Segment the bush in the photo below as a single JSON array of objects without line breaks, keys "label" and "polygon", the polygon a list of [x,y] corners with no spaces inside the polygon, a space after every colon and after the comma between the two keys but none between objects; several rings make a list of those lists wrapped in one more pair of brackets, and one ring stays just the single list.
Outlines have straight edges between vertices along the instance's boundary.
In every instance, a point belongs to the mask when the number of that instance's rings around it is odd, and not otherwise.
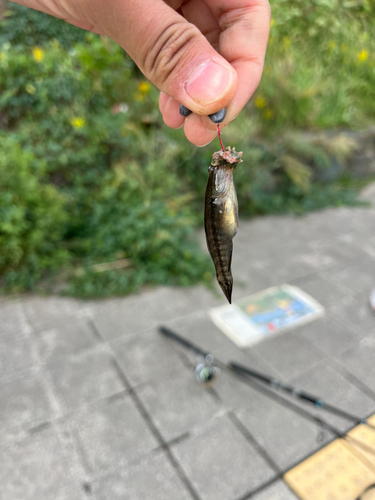
[{"label": "bush", "polygon": [[[201,253],[194,231],[203,225],[203,202],[208,167],[215,144],[199,150],[186,142],[181,131],[172,131],[162,125],[158,110],[158,91],[146,81],[120,47],[107,38],[87,33],[43,14],[13,4],[1,26],[0,43],[0,243],[2,250],[0,262],[3,290],[50,289],[85,297],[129,293],[146,284],[164,283],[186,285],[198,282],[209,283],[214,270],[206,253]],[[367,2],[354,2],[346,6],[321,0],[313,2],[275,0],[269,51],[261,86],[246,110],[223,133],[224,142],[244,151],[244,162],[235,173],[241,216],[275,211],[299,213],[331,204],[356,203],[355,192],[343,184],[320,183],[331,166],[345,157],[322,144],[309,144],[295,131],[327,128],[364,127],[374,119],[375,41],[369,35],[374,28],[374,8]]]},{"label": "bush", "polygon": [[67,261],[68,255],[66,251],[61,248],[61,240],[65,230],[65,225],[68,218],[65,209],[65,197],[59,193],[51,184],[46,183],[45,168],[45,163],[36,160],[32,152],[22,150],[20,146],[5,136],[0,136],[1,145],[0,158],[0,249],[0,274],[5,284],[16,289],[30,288],[40,279],[46,269],[57,268]]},{"label": "bush", "polygon": [[265,66],[261,84],[253,100],[253,111],[257,116],[257,132],[263,135],[278,133],[288,128],[315,130],[341,128],[357,129],[365,127],[374,122],[375,114],[375,39],[373,35],[375,27],[375,4],[369,0],[349,1],[331,0],[315,0],[308,2],[301,0],[273,0],[272,5],[272,22]]},{"label": "bush", "polygon": [[[157,91],[147,82],[134,78],[133,65],[115,43],[87,33],[85,43],[78,43],[68,51],[55,40],[40,47],[31,47],[25,52],[23,45],[3,45],[0,60],[0,101],[3,125],[6,132],[1,142],[2,170],[13,173],[5,186],[8,197],[4,201],[9,229],[1,233],[6,249],[2,271],[6,290],[33,288],[40,278],[47,276],[43,271],[61,269],[55,281],[69,281],[59,289],[85,297],[134,291],[144,284],[164,283],[185,285],[197,282],[208,282],[212,277],[209,260],[199,249],[193,230],[198,219],[189,206],[193,193],[187,192],[183,180],[178,178],[172,165],[183,149],[175,141],[168,142],[155,123],[157,112]],[[127,268],[102,274],[93,270],[97,263],[118,261],[126,258],[131,263]],[[19,188],[18,198],[29,207],[21,212],[8,191]],[[31,216],[34,222],[31,235],[35,244],[30,245],[28,232],[22,230]],[[10,155],[5,138],[14,145]],[[38,199],[39,205],[31,204],[33,199]]]}]

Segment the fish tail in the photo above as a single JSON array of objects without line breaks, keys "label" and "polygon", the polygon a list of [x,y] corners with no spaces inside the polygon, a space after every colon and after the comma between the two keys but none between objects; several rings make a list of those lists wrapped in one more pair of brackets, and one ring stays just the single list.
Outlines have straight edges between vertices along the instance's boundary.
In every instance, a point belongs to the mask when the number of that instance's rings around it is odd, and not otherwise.
[{"label": "fish tail", "polygon": [[232,293],[233,285],[233,278],[231,273],[230,270],[227,274],[226,272],[225,275],[221,275],[221,276],[217,275],[217,280],[225,296],[230,304],[231,304]]}]

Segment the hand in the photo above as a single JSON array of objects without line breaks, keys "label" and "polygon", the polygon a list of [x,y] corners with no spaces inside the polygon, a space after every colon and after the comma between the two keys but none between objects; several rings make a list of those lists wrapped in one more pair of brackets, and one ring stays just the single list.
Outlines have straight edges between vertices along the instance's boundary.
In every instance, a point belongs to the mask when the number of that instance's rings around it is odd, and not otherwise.
[{"label": "hand", "polygon": [[[206,116],[227,106],[227,114],[222,127],[234,119],[248,101],[258,86],[262,72],[270,24],[270,8],[267,0],[26,0],[14,0],[18,3],[62,19],[78,27],[111,37],[129,54],[147,78],[161,90],[159,105],[164,121],[169,127],[178,128],[183,125],[187,139],[197,146],[204,146],[216,137],[216,127]],[[179,115],[180,102],[195,113],[185,118]]]}]

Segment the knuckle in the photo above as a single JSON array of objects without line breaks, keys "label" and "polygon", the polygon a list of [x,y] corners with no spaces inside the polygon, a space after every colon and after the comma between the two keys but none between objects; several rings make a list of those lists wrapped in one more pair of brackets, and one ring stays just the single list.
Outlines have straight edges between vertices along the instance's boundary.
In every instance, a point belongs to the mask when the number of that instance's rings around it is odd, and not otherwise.
[{"label": "knuckle", "polygon": [[219,21],[220,26],[223,31],[233,27],[233,25],[246,24],[248,29],[254,29],[254,25],[253,20],[255,13],[263,17],[268,23],[271,18],[271,9],[270,4],[268,0],[253,0],[249,6],[245,7],[239,7],[235,9],[232,8],[225,11],[221,14]]},{"label": "knuckle", "polygon": [[168,26],[161,34],[155,43],[146,50],[144,57],[143,64],[144,72],[149,79],[159,84],[163,84],[175,70],[177,66],[187,58],[185,49],[189,47],[200,35],[199,30],[194,26],[185,22],[179,22]]}]

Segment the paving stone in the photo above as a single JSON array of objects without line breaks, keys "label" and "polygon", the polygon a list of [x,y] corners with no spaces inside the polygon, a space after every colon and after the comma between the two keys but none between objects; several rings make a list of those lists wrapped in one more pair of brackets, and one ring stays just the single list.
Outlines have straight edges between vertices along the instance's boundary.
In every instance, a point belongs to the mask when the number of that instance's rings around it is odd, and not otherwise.
[{"label": "paving stone", "polygon": [[174,376],[168,376],[153,381],[146,385],[139,388],[137,393],[145,406],[155,424],[166,441],[172,440],[189,431],[198,424],[210,419],[214,416],[222,411],[221,405],[215,399],[208,391],[198,384],[196,380],[194,371],[186,370],[177,372]]},{"label": "paving stone", "polygon": [[251,497],[251,500],[298,500],[298,498],[289,488],[282,480],[280,480],[267,487],[262,490],[258,493]]},{"label": "paving stone", "polygon": [[27,331],[28,329],[26,318],[21,305],[17,299],[4,300],[0,301],[0,336],[3,334],[8,334],[21,331]]},{"label": "paving stone", "polygon": [[194,295],[189,293],[186,289],[161,287],[156,290],[142,294],[125,298],[121,303],[116,303],[115,307],[103,308],[96,309],[92,311],[92,317],[96,327],[104,339],[110,341],[122,336],[134,334],[142,331],[146,331],[158,325],[177,317],[188,315],[195,311],[199,305],[195,299]]},{"label": "paving stone", "polygon": [[231,348],[214,351],[214,359],[218,358],[217,359],[224,363],[232,362],[236,362],[245,366],[251,369],[257,370],[261,372],[269,374],[272,376],[276,376],[278,375],[274,368],[270,365],[258,354],[254,350],[250,348],[245,349],[237,347],[234,344]]},{"label": "paving stone", "polygon": [[3,381],[0,385],[0,442],[5,442],[7,437],[12,436],[40,425],[52,419],[52,411],[42,373],[39,370],[34,372],[26,372],[21,376],[7,381]]},{"label": "paving stone", "polygon": [[225,303],[223,297],[222,291],[217,289],[214,291],[202,285],[198,285],[190,288],[188,290],[191,295],[194,299],[194,305],[192,308],[192,312],[205,311],[213,307],[216,307]]},{"label": "paving stone", "polygon": [[47,362],[61,358],[78,352],[93,346],[98,342],[98,338],[94,334],[92,329],[88,321],[88,318],[77,315],[70,315],[58,318],[42,323],[34,331],[37,341],[39,354],[42,361]]},{"label": "paving stone", "polygon": [[375,257],[375,236],[372,236],[368,238],[361,247],[362,250],[369,256],[374,259]]},{"label": "paving stone", "polygon": [[191,500],[191,496],[186,490],[184,485],[166,457],[162,452],[152,454],[133,465],[124,469],[117,473],[106,477],[96,482],[94,487],[94,491],[98,500],[143,500],[147,499],[158,500]]},{"label": "paving stone", "polygon": [[156,328],[149,331],[119,338],[110,344],[114,354],[122,369],[132,386],[138,385],[168,374],[173,374],[186,369],[184,364],[175,348],[175,343],[161,335]]},{"label": "paving stone", "polygon": [[[233,258],[232,269],[234,284],[232,295],[232,301],[234,302],[261,291],[268,288],[272,285],[272,280],[267,272],[262,270],[258,271],[254,269],[253,263],[248,257],[241,260],[238,258]],[[225,304],[224,300],[222,304]],[[220,292],[222,294],[221,289]]]},{"label": "paving stone", "polygon": [[158,446],[158,442],[149,429],[129,395],[122,395],[118,397],[94,403],[73,415],[68,424],[74,435],[78,435],[79,445],[81,445],[91,469],[96,473],[114,468],[122,471],[126,464],[147,454]]},{"label": "paving stone", "polygon": [[343,207],[339,209],[333,208],[323,212],[317,212],[316,215],[318,219],[320,215],[324,215],[324,219],[321,223],[331,227],[332,232],[337,236],[349,233],[356,233],[361,235],[371,229],[373,222],[374,211],[367,208]]},{"label": "paving stone", "polygon": [[335,303],[352,294],[351,290],[343,286],[339,286],[324,278],[324,273],[314,273],[316,274],[309,275],[293,281],[291,284],[298,287],[311,296],[325,307],[329,304]]},{"label": "paving stone", "polygon": [[33,327],[48,320],[58,318],[70,314],[76,313],[86,308],[87,306],[85,302],[74,299],[52,296],[47,297],[43,296],[32,295],[22,299],[21,302],[23,309],[29,322]]},{"label": "paving stone", "polygon": [[316,241],[312,241],[305,245],[301,246],[295,256],[295,261],[302,265],[307,272],[317,272],[349,260],[352,253],[346,252],[338,245],[333,244],[324,240],[318,240]]},{"label": "paving stone", "polygon": [[277,286],[304,276],[310,272],[310,270],[306,270],[305,266],[295,262],[295,258],[291,255],[276,255],[278,256],[251,262],[254,269],[262,275],[264,279],[268,279],[269,286]]},{"label": "paving stone", "polygon": [[[375,399],[372,399],[351,383],[333,368],[324,363],[317,369],[313,369],[291,381],[292,385],[322,399],[327,403],[335,406],[361,419],[370,414],[375,412]],[[314,412],[343,431],[353,426],[355,422],[334,415],[321,409]],[[314,405],[304,404],[302,406],[310,411],[314,410]]]},{"label": "paving stone", "polygon": [[322,353],[317,350],[297,332],[287,332],[263,341],[257,344],[252,347],[253,351],[260,355],[267,363],[275,369],[284,380],[290,379],[320,363],[322,359]]},{"label": "paving stone", "polygon": [[352,248],[354,253],[354,258],[358,262],[369,257],[373,259],[375,256],[375,236],[372,235],[372,230],[367,230],[360,232],[353,232],[346,234],[341,234],[336,237],[336,241],[337,241],[342,245]]},{"label": "paving stone", "polygon": [[352,232],[353,233],[338,234],[330,243],[335,246],[333,247],[337,250],[344,252],[348,256],[349,260],[353,263],[360,261],[369,257],[375,257],[375,251],[369,253],[368,250],[373,247],[375,248],[373,244],[371,247],[372,240],[366,236],[359,238],[356,233]]},{"label": "paving stone", "polygon": [[336,360],[339,359],[340,354],[346,350],[357,346],[359,341],[352,329],[347,326],[342,322],[339,322],[337,318],[329,314],[326,316],[299,327],[298,330],[301,336],[310,341],[313,346],[320,351]]},{"label": "paving stone", "polygon": [[362,338],[375,333],[375,314],[371,311],[369,303],[369,293],[362,293],[352,297],[347,297],[338,303],[331,306],[329,312],[336,318],[339,323],[350,327],[352,331]]},{"label": "paving stone", "polygon": [[204,500],[233,500],[241,497],[250,492],[273,477],[275,473],[264,459],[257,451],[244,437],[226,415],[216,419],[211,419],[188,439],[182,441],[172,446],[172,451],[200,496]]},{"label": "paving stone", "polygon": [[[85,302],[73,299],[31,296],[0,302],[0,500],[79,500],[91,496],[82,489],[83,476],[94,480],[92,500],[120,499],[184,499],[191,498],[131,398],[113,365],[110,351],[88,327],[85,317],[90,314],[101,337],[111,342],[112,351],[165,440],[175,440],[172,449],[202,500],[237,500],[272,480],[276,475],[244,436],[247,431],[281,469],[288,468],[323,445],[317,440],[320,430],[315,424],[223,372],[210,393],[196,383],[194,371],[197,355],[156,334],[156,326],[165,324],[225,362],[232,359],[324,397],[327,401],[361,416],[375,411],[369,390],[375,391],[375,319],[368,306],[368,295],[375,283],[374,209],[342,207],[311,213],[304,217],[274,216],[242,221],[234,243],[233,273],[235,278],[234,298],[241,298],[271,286],[292,281],[323,304],[328,312],[325,317],[247,349],[239,349],[217,329],[205,314],[209,308],[227,303],[217,285],[215,294],[201,286],[190,288],[156,288],[131,297]],[[291,500],[296,498],[280,480],[251,496],[257,500]],[[53,427],[35,428],[57,416],[53,392],[68,415],[53,422],[57,430],[66,430],[57,436]],[[343,420],[324,413],[324,418],[342,429],[347,425]],[[308,412],[324,412],[303,404]],[[369,387],[366,395],[360,390],[361,384]],[[334,437],[325,432],[324,443]],[[47,371],[46,381],[40,370]],[[203,230],[200,237],[205,248]],[[47,363],[40,368],[40,359]]]},{"label": "paving stone", "polygon": [[242,259],[247,259],[247,267],[255,260],[267,258],[275,256],[281,250],[286,254],[298,247],[300,243],[293,238],[289,237],[291,229],[296,220],[289,221],[287,217],[265,217],[260,220],[254,219],[251,221],[240,220],[239,230],[234,241],[235,250],[234,257],[238,256]]},{"label": "paving stone", "polygon": [[[227,410],[230,410],[236,413],[239,409],[247,410],[250,403],[251,403],[254,393],[254,389],[246,383],[242,377],[238,377],[233,373],[226,370],[221,373],[221,374],[217,381],[216,385],[214,387],[215,391],[221,399],[223,407]],[[272,371],[258,370],[270,376],[274,375]],[[246,363],[242,363],[245,365],[256,369],[258,368]]]},{"label": "paving stone", "polygon": [[[233,377],[224,374],[214,387],[226,408],[231,407],[242,423],[255,440],[268,454],[281,470],[285,470],[313,452],[321,446],[322,442],[318,440],[321,429],[314,423],[306,419],[291,409],[275,401],[272,396],[266,395],[270,392],[265,388],[265,394],[259,392],[250,385],[245,384]],[[334,436],[325,432],[323,440],[327,441]]]},{"label": "paving stone", "polygon": [[360,236],[366,236],[372,234],[374,220],[375,214],[375,210],[372,206],[371,208],[365,207],[366,208],[349,210],[348,213],[348,220],[352,225],[352,230]]},{"label": "paving stone", "polygon": [[374,267],[374,262],[369,259],[354,263],[343,264],[339,267],[325,272],[325,278],[338,286],[342,286],[350,289],[353,293],[358,292],[370,291],[374,283],[374,275],[373,271]]},{"label": "paving stone", "polygon": [[62,405],[65,410],[73,410],[85,404],[123,391],[124,387],[120,379],[113,366],[111,355],[102,349],[97,349],[49,363],[45,368],[52,381],[55,392]]},{"label": "paving stone", "polygon": [[0,500],[82,500],[84,496],[77,483],[64,454],[61,444],[53,428],[49,427],[18,442],[14,442],[0,446]]},{"label": "paving stone", "polygon": [[17,333],[11,333],[0,335],[0,380],[15,376],[36,367],[38,364],[38,360],[36,352],[36,348],[34,339],[28,335],[19,332]]},{"label": "paving stone", "polygon": [[375,393],[375,346],[374,339],[370,338],[367,342],[365,338],[356,348],[350,349],[341,354],[340,359],[342,367],[354,376]]},{"label": "paving stone", "polygon": [[181,318],[176,319],[165,323],[165,325],[182,337],[186,339],[201,348],[211,353],[226,348],[232,348],[234,344],[213,322],[208,315],[206,311],[203,311]]}]

